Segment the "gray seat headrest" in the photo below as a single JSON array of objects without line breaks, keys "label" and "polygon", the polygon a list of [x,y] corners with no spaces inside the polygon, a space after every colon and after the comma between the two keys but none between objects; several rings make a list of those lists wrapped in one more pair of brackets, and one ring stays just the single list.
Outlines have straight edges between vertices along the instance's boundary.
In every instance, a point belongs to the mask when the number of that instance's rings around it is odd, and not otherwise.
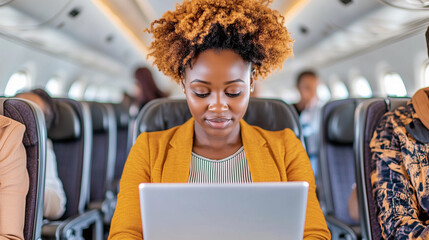
[{"label": "gray seat headrest", "polygon": [[48,137],[53,140],[68,140],[79,139],[81,136],[81,127],[80,120],[78,114],[71,105],[65,102],[57,101],[56,102],[58,109],[58,119],[57,124],[53,125],[48,133]]},{"label": "gray seat headrest", "polygon": [[327,133],[327,137],[329,141],[345,144],[352,144],[354,140],[354,114],[356,107],[356,102],[347,102],[342,105],[335,108],[331,113],[328,118]]},{"label": "gray seat headrest", "polygon": [[101,103],[93,102],[90,103],[90,107],[92,121],[92,124],[93,132],[104,132],[108,131],[109,126],[108,115],[106,107]]}]

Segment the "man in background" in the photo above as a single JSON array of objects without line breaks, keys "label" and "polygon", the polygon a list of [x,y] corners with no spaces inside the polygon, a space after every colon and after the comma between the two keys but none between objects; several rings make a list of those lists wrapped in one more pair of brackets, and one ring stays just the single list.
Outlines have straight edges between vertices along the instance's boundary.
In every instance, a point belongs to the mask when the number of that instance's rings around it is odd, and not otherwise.
[{"label": "man in background", "polygon": [[300,73],[297,78],[296,82],[296,86],[300,94],[300,101],[294,104],[293,105],[298,114],[301,125],[307,152],[309,156],[311,163],[315,176],[317,175],[317,157],[319,149],[319,134],[318,136],[319,128],[319,115],[321,107],[317,94],[317,90],[319,83],[319,79],[317,75],[313,70],[307,70]]}]

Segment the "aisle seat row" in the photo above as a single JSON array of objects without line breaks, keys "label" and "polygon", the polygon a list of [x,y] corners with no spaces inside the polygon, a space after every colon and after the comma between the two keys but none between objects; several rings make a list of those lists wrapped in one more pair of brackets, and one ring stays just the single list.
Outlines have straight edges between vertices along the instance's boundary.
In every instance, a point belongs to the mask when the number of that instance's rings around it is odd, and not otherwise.
[{"label": "aisle seat row", "polygon": [[[371,187],[370,174],[374,167],[371,163],[371,157],[369,145],[376,127],[382,116],[388,111],[392,111],[401,106],[405,106],[410,98],[375,98],[373,99],[348,99],[332,101],[326,104],[322,109],[320,142],[318,182],[318,196],[331,231],[332,239],[381,239],[381,231],[376,214],[376,206]],[[360,222],[352,219],[348,210],[348,204],[354,183],[356,186]]]},{"label": "aisle seat row", "polygon": [[[79,238],[88,233],[85,229],[92,229],[90,239],[104,239],[103,225],[108,224],[114,211],[117,186],[131,144],[140,132],[164,130],[183,123],[191,116],[185,100],[169,99],[158,99],[147,104],[142,110],[136,120],[135,127],[130,127],[135,121],[128,116],[127,109],[117,105],[89,102],[79,102],[69,99],[55,99],[60,113],[58,122],[46,136],[42,111],[32,103],[24,100],[2,98],[1,114],[16,120],[27,126],[23,141],[27,151],[27,167],[30,178],[30,188],[27,198],[25,233],[25,239],[66,239]],[[369,180],[370,167],[369,162],[369,143],[374,129],[383,114],[405,104],[408,99],[347,99],[331,102],[325,105],[322,111],[321,145],[318,178],[318,196],[334,239],[379,239],[380,229],[375,214],[375,205]],[[251,99],[244,119],[250,124],[270,130],[278,130],[288,127],[294,131],[298,138],[302,139],[298,118],[292,107],[280,100],[270,99]],[[47,136],[53,141],[58,167],[58,173],[63,184],[67,199],[66,211],[59,221],[43,221],[43,198],[46,145]],[[351,187],[356,181],[360,213],[360,222],[351,219],[347,210],[347,204],[351,191]]]},{"label": "aisle seat row", "polygon": [[[26,100],[1,98],[1,104],[2,114],[22,123],[26,126],[23,142],[27,152],[27,169],[29,173],[30,189],[27,195],[26,216],[24,233],[25,239],[79,239],[84,236],[91,239],[104,239],[103,224],[109,224],[115,208],[115,197],[118,189],[116,185],[119,181],[128,150],[129,135],[128,128],[129,119],[124,119],[124,114],[128,111],[121,106],[91,102],[80,102],[69,99],[55,99],[59,113],[57,122],[46,135],[46,128],[42,111],[34,104]],[[62,182],[67,199],[65,212],[59,220],[55,221],[43,220],[43,207],[46,155],[46,141],[47,137],[52,140],[58,168],[58,175]]]}]

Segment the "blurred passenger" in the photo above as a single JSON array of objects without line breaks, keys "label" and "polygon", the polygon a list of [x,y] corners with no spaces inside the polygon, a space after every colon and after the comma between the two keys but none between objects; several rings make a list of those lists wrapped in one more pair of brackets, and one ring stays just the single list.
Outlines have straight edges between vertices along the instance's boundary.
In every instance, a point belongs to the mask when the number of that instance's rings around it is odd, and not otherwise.
[{"label": "blurred passenger", "polygon": [[141,133],[130,152],[122,175],[117,205],[111,226],[109,239],[131,239],[142,240],[143,234],[140,212],[138,185],[143,182],[238,183],[273,181],[305,181],[309,183],[307,207],[303,239],[330,239],[330,234],[316,195],[316,185],[309,160],[301,143],[290,129],[275,132],[248,125],[243,119],[249,103],[250,95],[255,79],[264,78],[274,70],[282,66],[285,60],[292,55],[292,46],[293,40],[284,25],[284,20],[279,12],[269,8],[270,1],[250,0],[195,0],[185,1],[174,10],[164,14],[162,18],[153,22],[149,31],[154,37],[150,50],[156,66],[166,75],[176,81],[183,89],[192,117],[182,125],[163,131]]},{"label": "blurred passenger", "polygon": [[[400,107],[393,112],[389,112],[384,115],[375,131],[370,144],[372,159],[375,168],[371,173],[371,182],[377,206],[377,214],[384,239],[429,239],[429,119],[429,87],[417,91],[405,107]],[[429,27],[426,33],[426,38],[429,48]]]},{"label": "blurred passenger", "polygon": [[131,118],[134,119],[137,115],[139,110],[139,106],[137,106],[137,104],[136,99],[126,92],[123,92],[123,97],[121,102],[119,103],[126,109],[128,109],[128,113]]},{"label": "blurred passenger", "polygon": [[[46,173],[44,201],[44,209],[43,214],[45,218],[52,220],[60,218],[63,214],[65,210],[66,198],[61,180],[59,179],[56,158],[52,143],[50,139],[47,139],[47,152]],[[48,132],[56,121],[58,111],[53,99],[52,99],[47,92],[42,89],[34,89],[34,90],[17,94],[16,97],[31,101],[40,107],[44,114],[46,126]]]},{"label": "blurred passenger", "polygon": [[319,150],[319,122],[321,106],[317,94],[317,90],[319,83],[319,79],[317,75],[313,70],[307,70],[300,73],[297,78],[296,82],[296,86],[300,94],[300,101],[293,105],[298,113],[307,150],[316,179],[317,181],[317,157]]},{"label": "blurred passenger", "polygon": [[29,186],[29,180],[26,163],[26,151],[22,143],[23,135],[26,127],[20,123],[1,115],[0,116],[0,199],[0,239],[10,239],[15,240],[20,239],[24,239],[23,229],[24,231],[25,213],[26,197]]},{"label": "blurred passenger", "polygon": [[155,82],[149,69],[145,67],[139,67],[135,72],[135,76],[138,93],[136,94],[136,98],[137,102],[140,106],[140,108],[153,99],[167,97],[167,95],[159,89],[155,83]]}]

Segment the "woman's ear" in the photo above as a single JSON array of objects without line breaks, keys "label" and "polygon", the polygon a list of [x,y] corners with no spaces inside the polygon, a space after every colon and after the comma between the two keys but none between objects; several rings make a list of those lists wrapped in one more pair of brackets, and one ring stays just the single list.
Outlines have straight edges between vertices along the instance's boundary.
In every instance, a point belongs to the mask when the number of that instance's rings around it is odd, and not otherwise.
[{"label": "woman's ear", "polygon": [[250,77],[250,92],[253,92],[254,90],[254,83],[255,73],[255,69],[253,69]]}]

